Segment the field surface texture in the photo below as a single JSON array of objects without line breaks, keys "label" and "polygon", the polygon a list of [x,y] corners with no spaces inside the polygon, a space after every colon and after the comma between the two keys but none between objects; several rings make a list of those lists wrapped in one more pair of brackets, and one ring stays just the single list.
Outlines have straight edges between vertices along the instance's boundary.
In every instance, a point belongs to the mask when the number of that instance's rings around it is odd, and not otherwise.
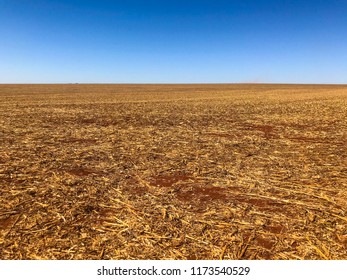
[{"label": "field surface texture", "polygon": [[317,85],[255,85],[249,84],[217,85],[0,85],[0,259],[347,259],[347,86]]}]

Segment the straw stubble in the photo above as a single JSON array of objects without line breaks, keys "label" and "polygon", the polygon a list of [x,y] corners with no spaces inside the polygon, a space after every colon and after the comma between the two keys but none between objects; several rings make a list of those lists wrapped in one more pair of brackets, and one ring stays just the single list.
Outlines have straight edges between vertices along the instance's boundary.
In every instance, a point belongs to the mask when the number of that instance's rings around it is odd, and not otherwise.
[{"label": "straw stubble", "polygon": [[347,234],[346,209],[347,166],[346,161],[347,87],[323,85],[234,85],[0,85],[0,257],[4,259],[346,259]]}]

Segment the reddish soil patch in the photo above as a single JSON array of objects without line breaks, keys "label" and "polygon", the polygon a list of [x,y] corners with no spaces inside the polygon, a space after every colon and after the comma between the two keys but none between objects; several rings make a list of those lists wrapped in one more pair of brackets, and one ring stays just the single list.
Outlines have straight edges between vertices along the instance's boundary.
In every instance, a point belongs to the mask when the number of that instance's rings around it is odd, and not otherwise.
[{"label": "reddish soil patch", "polygon": [[192,189],[188,190],[180,190],[179,194],[178,192],[176,197],[180,200],[184,202],[188,202],[193,203],[198,201],[199,202],[205,202],[207,203],[218,200],[221,201],[227,201],[227,195],[225,189],[224,189],[220,187],[193,187]]},{"label": "reddish soil patch", "polygon": [[271,251],[276,244],[276,241],[269,238],[257,234],[253,236],[251,233],[246,233],[242,234],[243,243],[255,246],[257,249],[257,254],[260,258],[265,259],[271,259]]},{"label": "reddish soil patch", "polygon": [[257,244],[262,247],[266,249],[271,250],[275,244],[275,241],[265,238],[261,236],[256,236],[256,238],[255,239]]},{"label": "reddish soil patch", "polygon": [[258,125],[254,126],[254,130],[255,129],[259,131],[262,131],[264,133],[264,137],[268,139],[275,136],[274,135],[273,133],[272,133],[274,129],[274,127],[269,125]]},{"label": "reddish soil patch", "polygon": [[297,249],[298,246],[299,248],[299,243],[296,241],[295,241],[290,245],[291,247],[291,248],[295,249],[293,250]]},{"label": "reddish soil patch", "polygon": [[199,198],[201,201],[216,200],[226,200],[227,198],[225,191],[226,190],[220,187],[201,187],[199,191]]},{"label": "reddish soil patch", "polygon": [[283,204],[269,199],[257,198],[252,198],[236,196],[237,197],[233,197],[233,199],[238,201],[253,205],[260,208],[276,207],[282,207],[283,205]]},{"label": "reddish soil patch", "polygon": [[285,207],[284,206],[285,204],[278,202],[274,200],[261,198],[255,198],[243,196],[236,196],[231,199],[241,203],[245,203],[249,205],[255,206],[258,210],[262,211],[271,212],[282,213],[289,217],[294,217],[293,213],[292,213]]},{"label": "reddish soil patch", "polygon": [[128,194],[137,196],[141,196],[148,192],[148,188],[143,186],[135,185],[131,185],[129,186],[125,186],[123,190],[128,193]]},{"label": "reddish soil patch", "polygon": [[17,219],[18,217],[18,215],[13,215],[8,217],[4,219],[1,219],[0,222],[0,230],[7,230],[11,228]]},{"label": "reddish soil patch", "polygon": [[272,255],[269,251],[264,249],[265,250],[261,251],[259,250],[257,253],[257,258],[259,258],[265,260],[270,260],[272,259]]},{"label": "reddish soil patch", "polygon": [[171,187],[175,184],[179,182],[183,182],[192,179],[192,177],[188,175],[184,174],[174,174],[172,175],[162,175],[154,177],[151,179],[150,180],[150,184],[157,187]]},{"label": "reddish soil patch", "polygon": [[255,130],[260,131],[264,133],[264,138],[268,139],[270,138],[274,138],[276,135],[272,132],[274,132],[274,126],[268,125],[257,125],[247,124],[246,127],[246,129],[251,130]]},{"label": "reddish soil patch", "polygon": [[274,234],[278,234],[282,233],[286,231],[286,228],[284,226],[280,225],[273,225],[271,226],[266,226],[265,230],[266,229],[269,233],[270,232]]}]

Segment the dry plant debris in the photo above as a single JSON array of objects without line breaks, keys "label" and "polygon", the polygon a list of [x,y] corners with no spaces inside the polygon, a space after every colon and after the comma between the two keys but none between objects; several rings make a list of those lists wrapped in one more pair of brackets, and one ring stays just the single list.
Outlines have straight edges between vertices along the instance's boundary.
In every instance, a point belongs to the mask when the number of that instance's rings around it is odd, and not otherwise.
[{"label": "dry plant debris", "polygon": [[245,84],[223,85],[0,85],[0,259],[281,259],[347,259],[347,86],[317,85],[259,85]]}]

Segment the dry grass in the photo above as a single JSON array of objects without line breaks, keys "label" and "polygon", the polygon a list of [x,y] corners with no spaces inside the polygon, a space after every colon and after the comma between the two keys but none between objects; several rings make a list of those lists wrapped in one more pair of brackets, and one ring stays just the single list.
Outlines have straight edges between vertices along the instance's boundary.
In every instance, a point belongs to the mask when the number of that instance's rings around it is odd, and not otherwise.
[{"label": "dry grass", "polygon": [[347,86],[266,85],[0,85],[0,255],[2,259],[347,259]]}]

